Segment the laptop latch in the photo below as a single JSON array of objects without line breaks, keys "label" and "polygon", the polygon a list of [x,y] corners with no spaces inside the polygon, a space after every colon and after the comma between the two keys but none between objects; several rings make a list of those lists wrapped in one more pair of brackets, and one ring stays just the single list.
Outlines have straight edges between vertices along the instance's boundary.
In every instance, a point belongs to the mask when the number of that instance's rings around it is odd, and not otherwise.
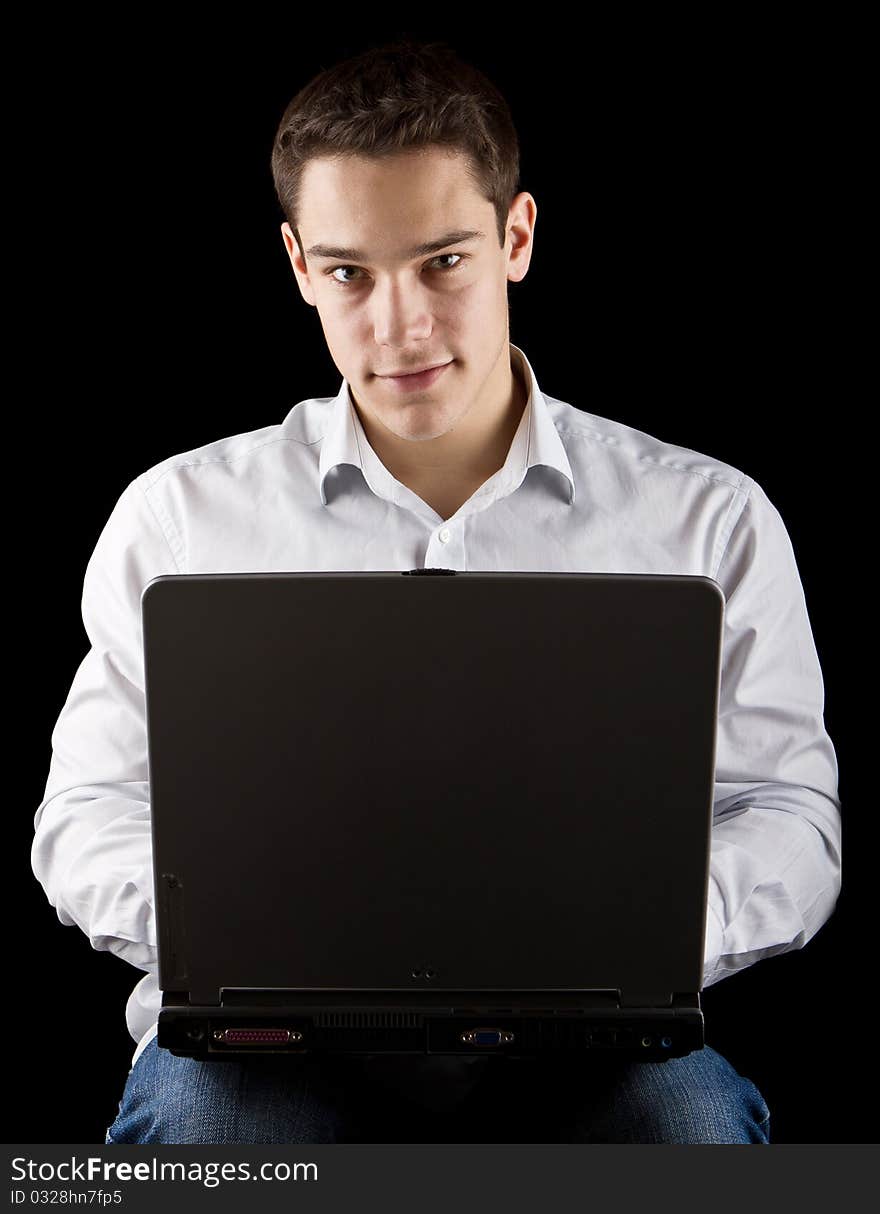
[{"label": "laptop latch", "polygon": [[651,993],[637,992],[630,990],[619,990],[618,995],[620,1007],[648,1007],[671,1006],[673,999],[673,992]]}]

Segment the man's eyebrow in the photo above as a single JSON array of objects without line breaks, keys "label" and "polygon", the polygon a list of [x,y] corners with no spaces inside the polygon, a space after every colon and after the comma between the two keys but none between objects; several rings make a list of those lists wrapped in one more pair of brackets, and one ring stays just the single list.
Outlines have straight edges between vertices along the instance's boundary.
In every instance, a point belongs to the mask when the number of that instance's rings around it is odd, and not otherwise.
[{"label": "man's eyebrow", "polygon": [[[485,239],[485,233],[477,230],[456,230],[445,234],[438,238],[418,245],[406,251],[404,255],[406,259],[413,259],[437,251],[451,244],[458,244],[477,239]],[[366,254],[357,249],[333,246],[319,243],[312,246],[306,250],[306,255],[318,259],[349,259],[353,261],[364,261],[368,259]]]}]

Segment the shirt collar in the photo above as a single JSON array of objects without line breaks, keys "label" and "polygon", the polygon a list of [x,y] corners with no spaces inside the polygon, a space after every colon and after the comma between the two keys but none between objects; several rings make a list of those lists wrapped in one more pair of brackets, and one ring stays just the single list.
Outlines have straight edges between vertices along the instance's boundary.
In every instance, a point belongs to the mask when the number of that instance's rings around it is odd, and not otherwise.
[{"label": "shirt collar", "polygon": [[[528,399],[504,465],[474,496],[488,496],[487,504],[515,490],[533,466],[544,466],[554,469],[565,478],[568,503],[573,504],[575,499],[574,479],[568,456],[532,367],[522,350],[510,342],[510,349],[524,373],[528,389]],[[322,441],[319,465],[319,486],[322,504],[327,505],[325,480],[332,469],[342,464],[350,464],[360,469],[369,487],[381,497],[397,503],[399,484],[381,462],[371,447],[350,396],[348,381],[344,377],[338,393],[332,402],[329,422]]]}]

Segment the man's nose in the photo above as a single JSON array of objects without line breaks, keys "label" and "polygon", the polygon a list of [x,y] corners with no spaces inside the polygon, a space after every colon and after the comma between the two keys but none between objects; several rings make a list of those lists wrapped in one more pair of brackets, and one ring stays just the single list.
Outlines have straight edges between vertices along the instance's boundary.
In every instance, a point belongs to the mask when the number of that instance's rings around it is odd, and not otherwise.
[{"label": "man's nose", "polygon": [[431,329],[431,318],[428,300],[428,293],[423,286],[406,277],[394,280],[389,279],[374,288],[372,298],[374,335],[377,344],[405,347],[430,335]]}]

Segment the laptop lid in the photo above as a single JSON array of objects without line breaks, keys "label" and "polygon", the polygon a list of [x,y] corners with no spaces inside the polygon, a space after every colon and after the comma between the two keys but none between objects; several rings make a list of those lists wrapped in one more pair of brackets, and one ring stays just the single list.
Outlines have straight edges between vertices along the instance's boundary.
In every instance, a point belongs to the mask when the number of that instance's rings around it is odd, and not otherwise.
[{"label": "laptop lid", "polygon": [[393,571],[160,575],[143,589],[142,610],[160,987],[202,1005],[218,1004],[231,991],[401,992],[617,992],[623,1005],[662,1004],[701,987],[724,599],[719,584],[704,576],[570,573],[472,572],[420,577]]}]

